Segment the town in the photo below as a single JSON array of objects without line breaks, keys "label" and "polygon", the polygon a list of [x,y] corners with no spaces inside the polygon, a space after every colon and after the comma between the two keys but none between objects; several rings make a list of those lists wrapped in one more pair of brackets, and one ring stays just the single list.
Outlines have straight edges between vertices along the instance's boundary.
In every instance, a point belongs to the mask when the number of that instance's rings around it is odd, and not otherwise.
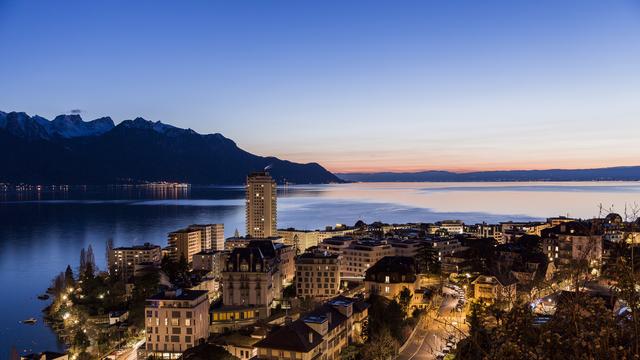
[{"label": "town", "polygon": [[332,225],[320,230],[278,229],[276,183],[266,171],[249,174],[246,183],[246,234],[225,238],[223,224],[195,224],[169,232],[166,247],[149,243],[115,248],[112,240],[105,243],[106,268],[98,272],[93,248],[82,249],[79,265],[71,264],[55,278],[47,293],[53,298],[46,310],[47,321],[69,349],[64,355],[48,352],[22,356],[26,359],[421,359],[554,358],[562,354],[568,358],[627,358],[638,345],[637,309],[640,304],[635,277],[634,249],[640,242],[639,210],[629,208],[622,215],[602,210],[600,216],[590,219],[576,219],[564,216],[551,217],[543,221],[466,224],[455,219],[432,223],[388,224],[381,222]]}]

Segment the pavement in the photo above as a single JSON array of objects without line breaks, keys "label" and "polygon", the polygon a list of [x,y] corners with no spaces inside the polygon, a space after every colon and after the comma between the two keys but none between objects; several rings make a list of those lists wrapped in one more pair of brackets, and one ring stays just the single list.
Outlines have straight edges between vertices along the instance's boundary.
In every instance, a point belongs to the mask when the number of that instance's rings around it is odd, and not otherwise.
[{"label": "pavement", "polygon": [[436,359],[437,354],[446,346],[449,336],[454,335],[458,338],[462,337],[462,332],[466,331],[466,327],[464,323],[465,317],[465,312],[459,312],[454,309],[458,301],[458,297],[445,296],[437,311],[432,311],[428,313],[420,324],[420,328],[416,332],[410,342],[400,354],[395,358],[399,360],[429,360]]},{"label": "pavement", "polygon": [[114,351],[107,356],[102,359],[128,360],[137,360],[137,355],[139,347],[145,343],[145,339],[139,341],[132,345],[132,346],[117,350]]}]

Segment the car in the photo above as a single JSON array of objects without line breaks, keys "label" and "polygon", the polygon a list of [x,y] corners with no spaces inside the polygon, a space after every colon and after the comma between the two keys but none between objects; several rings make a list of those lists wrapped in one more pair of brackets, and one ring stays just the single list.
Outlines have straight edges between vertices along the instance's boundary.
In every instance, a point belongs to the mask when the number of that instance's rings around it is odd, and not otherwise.
[{"label": "car", "polygon": [[451,348],[447,346],[445,346],[442,350],[443,353],[448,354],[450,352]]},{"label": "car", "polygon": [[441,354],[437,354],[436,356],[436,360],[443,360],[445,356],[446,355],[439,353]]}]

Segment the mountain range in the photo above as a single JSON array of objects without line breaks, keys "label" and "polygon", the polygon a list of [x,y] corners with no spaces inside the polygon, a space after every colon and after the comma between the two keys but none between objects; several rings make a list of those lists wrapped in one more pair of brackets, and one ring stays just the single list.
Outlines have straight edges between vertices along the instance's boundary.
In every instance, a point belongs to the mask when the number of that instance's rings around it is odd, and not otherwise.
[{"label": "mountain range", "polygon": [[0,182],[39,184],[111,184],[150,181],[164,181],[187,182],[194,184],[243,184],[249,173],[269,167],[269,172],[278,183],[323,183],[342,182],[339,178],[316,163],[300,164],[272,157],[257,156],[241,149],[231,140],[220,134],[200,134],[190,129],[183,129],[159,122],[153,122],[140,118],[122,121],[117,126],[109,116],[86,122],[78,115],[61,115],[49,120],[37,115],[30,116],[23,112],[0,112],[0,170]]},{"label": "mountain range", "polygon": [[346,181],[367,182],[475,182],[518,181],[640,181],[640,166],[629,166],[627,167],[615,167],[588,169],[563,169],[484,171],[460,173],[445,171],[399,172],[355,173],[347,173],[335,174]]}]

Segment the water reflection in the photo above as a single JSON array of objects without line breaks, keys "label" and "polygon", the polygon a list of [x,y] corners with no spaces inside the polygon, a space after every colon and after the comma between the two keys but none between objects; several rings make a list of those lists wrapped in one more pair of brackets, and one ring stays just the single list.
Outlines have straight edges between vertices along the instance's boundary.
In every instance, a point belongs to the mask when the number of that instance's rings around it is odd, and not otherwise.
[{"label": "water reflection", "polygon": [[[80,249],[91,244],[95,250],[98,266],[104,266],[104,243],[110,237],[118,246],[149,242],[165,246],[167,232],[195,223],[224,223],[226,235],[231,236],[236,229],[244,233],[244,188],[240,186],[206,186],[161,191],[138,189],[73,188],[63,192],[1,193],[0,210],[0,287],[10,294],[0,300],[2,308],[11,310],[0,319],[0,348],[7,351],[14,344],[20,350],[60,350],[53,334],[42,325],[28,326],[17,324],[20,319],[39,316],[43,303],[35,298],[48,286],[51,277],[69,264],[77,266]],[[361,219],[367,222],[379,220],[387,222],[430,222],[446,219],[460,219],[468,223],[539,219],[559,215],[591,217],[598,213],[598,203],[622,212],[625,204],[640,202],[640,183],[612,183],[384,183],[292,186],[278,189],[278,222],[280,227],[319,228],[337,223],[352,224]]]}]

